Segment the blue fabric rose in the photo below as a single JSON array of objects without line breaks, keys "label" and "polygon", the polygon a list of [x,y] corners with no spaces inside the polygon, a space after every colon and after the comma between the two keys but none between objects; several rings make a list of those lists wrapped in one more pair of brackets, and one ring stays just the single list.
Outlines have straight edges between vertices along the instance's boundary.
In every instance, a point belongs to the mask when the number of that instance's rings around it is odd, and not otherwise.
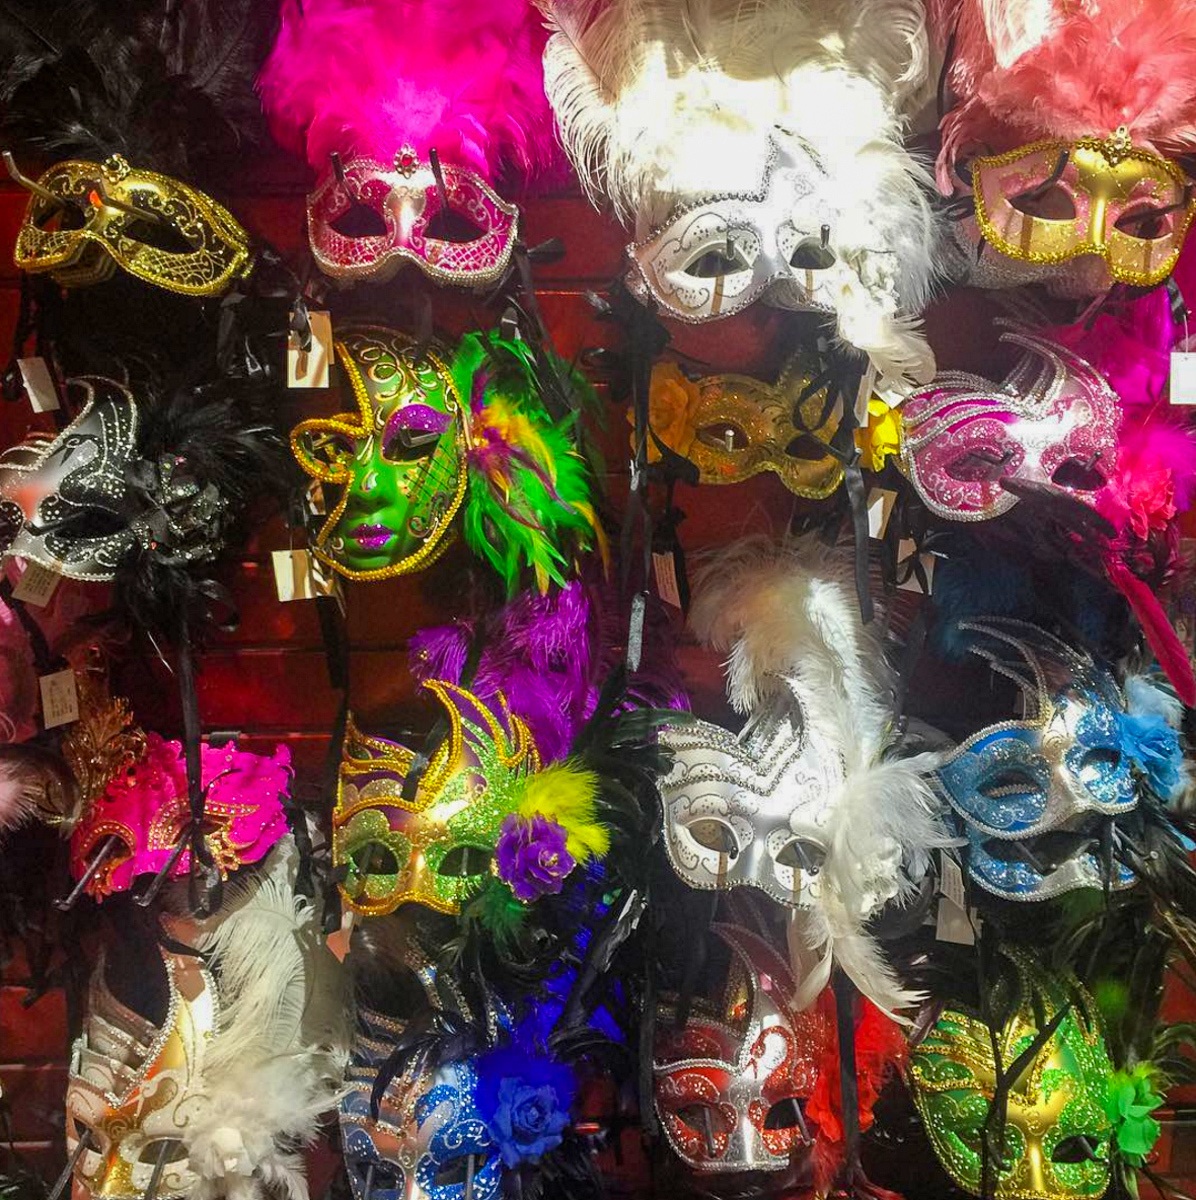
[{"label": "blue fabric rose", "polygon": [[572,1071],[563,1065],[519,1049],[511,1048],[492,1052],[478,1061],[477,1105],[498,1147],[504,1165],[509,1168],[537,1159],[560,1144],[570,1120],[570,1107],[576,1090]]},{"label": "blue fabric rose", "polygon": [[1177,733],[1161,716],[1154,713],[1134,714],[1119,715],[1119,735],[1120,749],[1143,774],[1154,792],[1164,801],[1171,799],[1181,787],[1183,754]]}]

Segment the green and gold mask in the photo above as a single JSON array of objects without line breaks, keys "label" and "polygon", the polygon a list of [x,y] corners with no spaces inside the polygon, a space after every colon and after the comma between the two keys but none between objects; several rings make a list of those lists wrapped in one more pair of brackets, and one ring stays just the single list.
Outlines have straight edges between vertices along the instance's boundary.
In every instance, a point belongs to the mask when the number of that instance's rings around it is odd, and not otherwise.
[{"label": "green and gold mask", "polygon": [[320,481],[341,487],[340,496],[318,534],[313,549],[319,560],[351,579],[378,579],[413,572],[431,564],[447,546],[448,531],[466,493],[465,434],[459,398],[447,367],[434,346],[417,358],[415,341],[400,332],[380,327],[358,327],[345,332],[336,343],[336,355],[355,396],[357,412],[302,421],[291,432],[292,451],[303,470]]},{"label": "green and gold mask", "polygon": [[346,906],[364,916],[388,914],[407,901],[453,915],[487,878],[504,818],[515,809],[526,776],[541,769],[539,755],[526,725],[510,712],[501,695],[488,705],[464,689],[433,679],[423,684],[443,707],[450,730],[430,758],[412,798],[403,798],[403,788],[417,753],[390,740],[362,734],[350,719],[347,729],[333,821],[333,860],[346,873],[340,889]]},{"label": "green and gold mask", "polygon": [[[1111,1122],[1105,1111],[1105,1099],[1113,1069],[1092,1000],[1071,975],[1048,974],[1038,962],[1024,952],[1007,950],[1020,990],[1015,1010],[994,1038],[1003,1071],[1008,1071],[1061,1010],[1065,1011],[1056,1029],[1009,1088],[1005,1116],[1004,1151],[990,1163],[994,1200],[1076,1200],[1101,1197],[1109,1186]],[[910,1057],[909,1075],[914,1099],[939,1160],[957,1185],[975,1196],[982,1193],[984,1128],[998,1084],[990,1027],[974,1013],[949,1007]],[[1000,1145],[992,1123],[990,1146]]]}]

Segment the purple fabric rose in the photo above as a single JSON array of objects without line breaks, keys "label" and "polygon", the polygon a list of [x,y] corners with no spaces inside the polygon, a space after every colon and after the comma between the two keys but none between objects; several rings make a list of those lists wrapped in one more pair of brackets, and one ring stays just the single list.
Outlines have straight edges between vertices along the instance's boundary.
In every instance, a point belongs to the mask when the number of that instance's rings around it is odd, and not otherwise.
[{"label": "purple fabric rose", "polygon": [[532,901],[545,894],[558,894],[562,889],[564,880],[577,864],[568,851],[566,830],[559,824],[538,814],[528,819],[512,812],[504,820],[495,851],[498,874],[520,901]]}]

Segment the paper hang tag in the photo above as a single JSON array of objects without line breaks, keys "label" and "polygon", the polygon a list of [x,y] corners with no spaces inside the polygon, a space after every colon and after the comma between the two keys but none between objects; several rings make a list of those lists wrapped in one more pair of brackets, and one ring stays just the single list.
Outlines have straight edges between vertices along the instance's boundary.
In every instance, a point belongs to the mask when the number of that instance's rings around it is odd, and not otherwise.
[{"label": "paper hang tag", "polygon": [[956,859],[945,851],[941,851],[939,857],[940,863],[939,894],[947,899],[962,911],[966,911],[966,901],[962,870]]},{"label": "paper hang tag", "polygon": [[44,728],[48,730],[77,720],[79,716],[79,707],[76,680],[73,670],[68,668],[39,678]]},{"label": "paper hang tag", "polygon": [[870,538],[879,540],[884,538],[897,496],[894,490],[877,487],[872,487],[868,493],[866,503],[868,519],[868,533]]},{"label": "paper hang tag", "polygon": [[38,413],[54,411],[61,408],[57,387],[45,359],[39,356],[24,358],[18,358],[17,363],[32,410]]},{"label": "paper hang tag", "polygon": [[676,567],[675,554],[672,550],[663,552],[653,552],[652,558],[657,591],[661,600],[675,608],[682,609],[682,605]]},{"label": "paper hang tag", "polygon": [[312,555],[307,549],[277,550],[272,552],[272,562],[278,598],[281,602],[313,599],[320,593],[315,578]]},{"label": "paper hang tag", "polygon": [[35,607],[44,607],[49,601],[62,577],[58,574],[32,561],[26,563],[25,569],[13,590],[13,598]]},{"label": "paper hang tag", "polygon": [[936,940],[960,945],[973,945],[975,941],[975,932],[974,925],[978,920],[978,913],[973,909],[970,914],[944,897],[939,901],[936,923]]},{"label": "paper hang tag", "polygon": [[287,351],[287,387],[292,388],[327,388],[329,384],[329,370],[333,352],[332,326],[329,311],[312,311],[308,313],[311,336],[311,348],[304,351],[300,333],[295,330],[289,331]]},{"label": "paper hang tag", "polygon": [[1196,405],[1196,352],[1188,350],[1173,350],[1170,357],[1170,383],[1169,398],[1171,403],[1177,405]]}]

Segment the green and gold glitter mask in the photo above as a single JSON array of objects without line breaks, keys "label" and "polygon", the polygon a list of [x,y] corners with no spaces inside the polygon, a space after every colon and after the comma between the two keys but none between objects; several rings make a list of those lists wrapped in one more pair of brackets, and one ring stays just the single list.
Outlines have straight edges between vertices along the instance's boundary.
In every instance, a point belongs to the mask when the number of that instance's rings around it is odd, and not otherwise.
[{"label": "green and gold glitter mask", "polygon": [[117,266],[146,283],[183,295],[205,297],[222,295],[237,278],[248,274],[253,264],[248,235],[227,210],[204,193],[172,177],[132,167],[120,155],[113,155],[102,163],[72,159],[55,164],[35,182],[18,177],[32,192],[17,238],[13,259],[20,271],[50,273],[56,281],[67,287],[87,286],[107,279]]},{"label": "green and gold glitter mask", "polygon": [[1003,1152],[997,1155],[999,1113],[988,1117],[999,1084],[990,1026],[976,1014],[960,1008],[947,1008],[928,1035],[910,1055],[909,1073],[912,1093],[932,1145],[946,1171],[961,1188],[974,1195],[982,1194],[986,1121],[991,1145],[990,1173],[995,1200],[1073,1200],[1102,1197],[1109,1184],[1111,1123],[1104,1107],[1113,1069],[1091,998],[1070,974],[1048,974],[1036,960],[1021,951],[1006,950],[1017,990],[1013,1013],[996,1032],[995,1042],[1004,1075],[1058,1016],[1058,1026],[1009,1086],[1005,1111]]},{"label": "green and gold glitter mask", "polygon": [[408,901],[453,915],[488,877],[503,820],[516,807],[526,776],[540,770],[540,757],[526,725],[510,712],[501,694],[487,705],[465,689],[434,679],[423,684],[443,707],[449,731],[429,758],[412,796],[404,797],[404,786],[417,758],[416,752],[393,741],[361,733],[350,719],[347,728],[333,820],[333,857],[335,866],[343,870],[342,895],[347,907],[364,916],[385,915]]},{"label": "green and gold glitter mask", "polygon": [[402,333],[382,327],[353,327],[337,340],[336,355],[354,394],[357,411],[303,421],[291,431],[292,451],[304,471],[324,483],[336,485],[342,490],[316,538],[313,551],[321,561],[347,578],[372,580],[414,572],[432,563],[446,547],[448,531],[466,493],[465,434],[460,400],[446,365],[435,346],[417,357],[415,341]]}]

